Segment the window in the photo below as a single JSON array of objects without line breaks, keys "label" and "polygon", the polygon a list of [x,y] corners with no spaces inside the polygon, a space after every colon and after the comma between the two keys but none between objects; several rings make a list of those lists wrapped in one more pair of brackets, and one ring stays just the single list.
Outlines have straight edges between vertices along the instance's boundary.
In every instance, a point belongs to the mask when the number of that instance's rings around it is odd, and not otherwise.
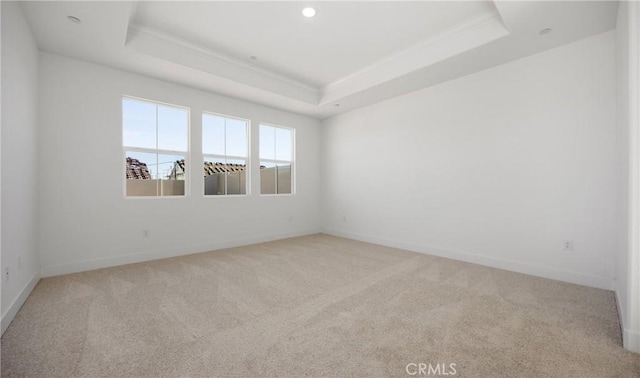
[{"label": "window", "polygon": [[186,192],[186,169],[188,156],[189,110],[185,108],[172,106],[153,102],[128,98],[123,98],[122,106],[123,110],[123,149],[126,169],[125,178],[125,196],[151,197],[166,196],[184,196]]},{"label": "window", "polygon": [[290,194],[294,193],[294,157],[295,153],[294,148],[294,130],[281,127],[265,125],[260,125],[260,180],[261,194]]},{"label": "window", "polygon": [[202,138],[203,144],[204,168],[204,195],[232,195],[247,194],[248,131],[249,121],[240,119],[205,113],[203,117],[203,134]]}]

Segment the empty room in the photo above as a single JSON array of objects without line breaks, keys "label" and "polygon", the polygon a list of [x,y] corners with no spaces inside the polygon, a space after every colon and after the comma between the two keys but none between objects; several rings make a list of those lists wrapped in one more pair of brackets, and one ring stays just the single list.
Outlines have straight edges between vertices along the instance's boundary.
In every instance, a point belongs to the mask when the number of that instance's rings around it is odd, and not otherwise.
[{"label": "empty room", "polygon": [[1,375],[25,377],[428,377],[640,377],[640,1],[492,1],[253,1],[1,1],[1,228]]}]

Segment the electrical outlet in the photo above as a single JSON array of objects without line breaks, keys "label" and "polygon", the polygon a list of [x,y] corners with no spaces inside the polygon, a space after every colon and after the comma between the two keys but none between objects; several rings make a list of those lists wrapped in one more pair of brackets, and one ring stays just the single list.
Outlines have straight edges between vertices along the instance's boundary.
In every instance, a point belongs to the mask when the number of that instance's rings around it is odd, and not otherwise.
[{"label": "electrical outlet", "polygon": [[570,251],[573,250],[573,241],[569,240],[565,240],[567,241],[564,241],[563,249],[566,251]]},{"label": "electrical outlet", "polygon": [[146,229],[144,230],[143,231],[143,236],[144,238],[148,238],[152,235],[151,234],[150,230]]},{"label": "electrical outlet", "polygon": [[8,265],[5,269],[5,282],[8,282],[9,281],[10,273],[10,269]]}]

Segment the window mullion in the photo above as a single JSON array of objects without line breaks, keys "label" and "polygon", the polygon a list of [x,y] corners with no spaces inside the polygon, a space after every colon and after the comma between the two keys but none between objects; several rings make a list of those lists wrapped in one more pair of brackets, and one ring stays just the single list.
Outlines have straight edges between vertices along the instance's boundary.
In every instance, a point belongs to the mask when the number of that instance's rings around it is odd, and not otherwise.
[{"label": "window mullion", "polygon": [[224,178],[225,188],[224,194],[227,195],[228,193],[228,177],[227,156],[227,119],[225,116],[224,121],[224,156],[225,154],[224,163],[224,171],[225,171],[223,175]]},{"label": "window mullion", "polygon": [[[278,194],[278,165],[276,161],[275,163],[275,170],[274,168],[275,176],[275,194]],[[273,136],[274,142],[274,161],[275,161],[277,154],[277,140],[276,142],[277,133],[276,128],[273,128],[273,132],[274,132]]]},{"label": "window mullion", "polygon": [[155,140],[156,146],[156,175],[157,173],[156,182],[157,185],[156,190],[157,196],[162,196],[162,184],[160,176],[159,161],[159,155],[158,151],[159,147],[159,135],[158,125],[159,113],[157,103],[155,106],[155,129],[156,142]]}]

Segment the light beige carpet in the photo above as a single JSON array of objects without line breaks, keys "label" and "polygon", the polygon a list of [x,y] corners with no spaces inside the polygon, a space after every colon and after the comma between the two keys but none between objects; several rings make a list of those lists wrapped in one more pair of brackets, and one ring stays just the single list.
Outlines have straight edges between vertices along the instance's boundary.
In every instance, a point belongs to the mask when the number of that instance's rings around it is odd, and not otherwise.
[{"label": "light beige carpet", "polygon": [[420,363],[448,368],[455,363],[456,376],[561,377],[640,377],[640,357],[622,349],[613,292],[605,291],[324,235],[316,235],[45,279],[41,280],[2,338],[2,376],[223,376],[408,377],[419,370]]}]

